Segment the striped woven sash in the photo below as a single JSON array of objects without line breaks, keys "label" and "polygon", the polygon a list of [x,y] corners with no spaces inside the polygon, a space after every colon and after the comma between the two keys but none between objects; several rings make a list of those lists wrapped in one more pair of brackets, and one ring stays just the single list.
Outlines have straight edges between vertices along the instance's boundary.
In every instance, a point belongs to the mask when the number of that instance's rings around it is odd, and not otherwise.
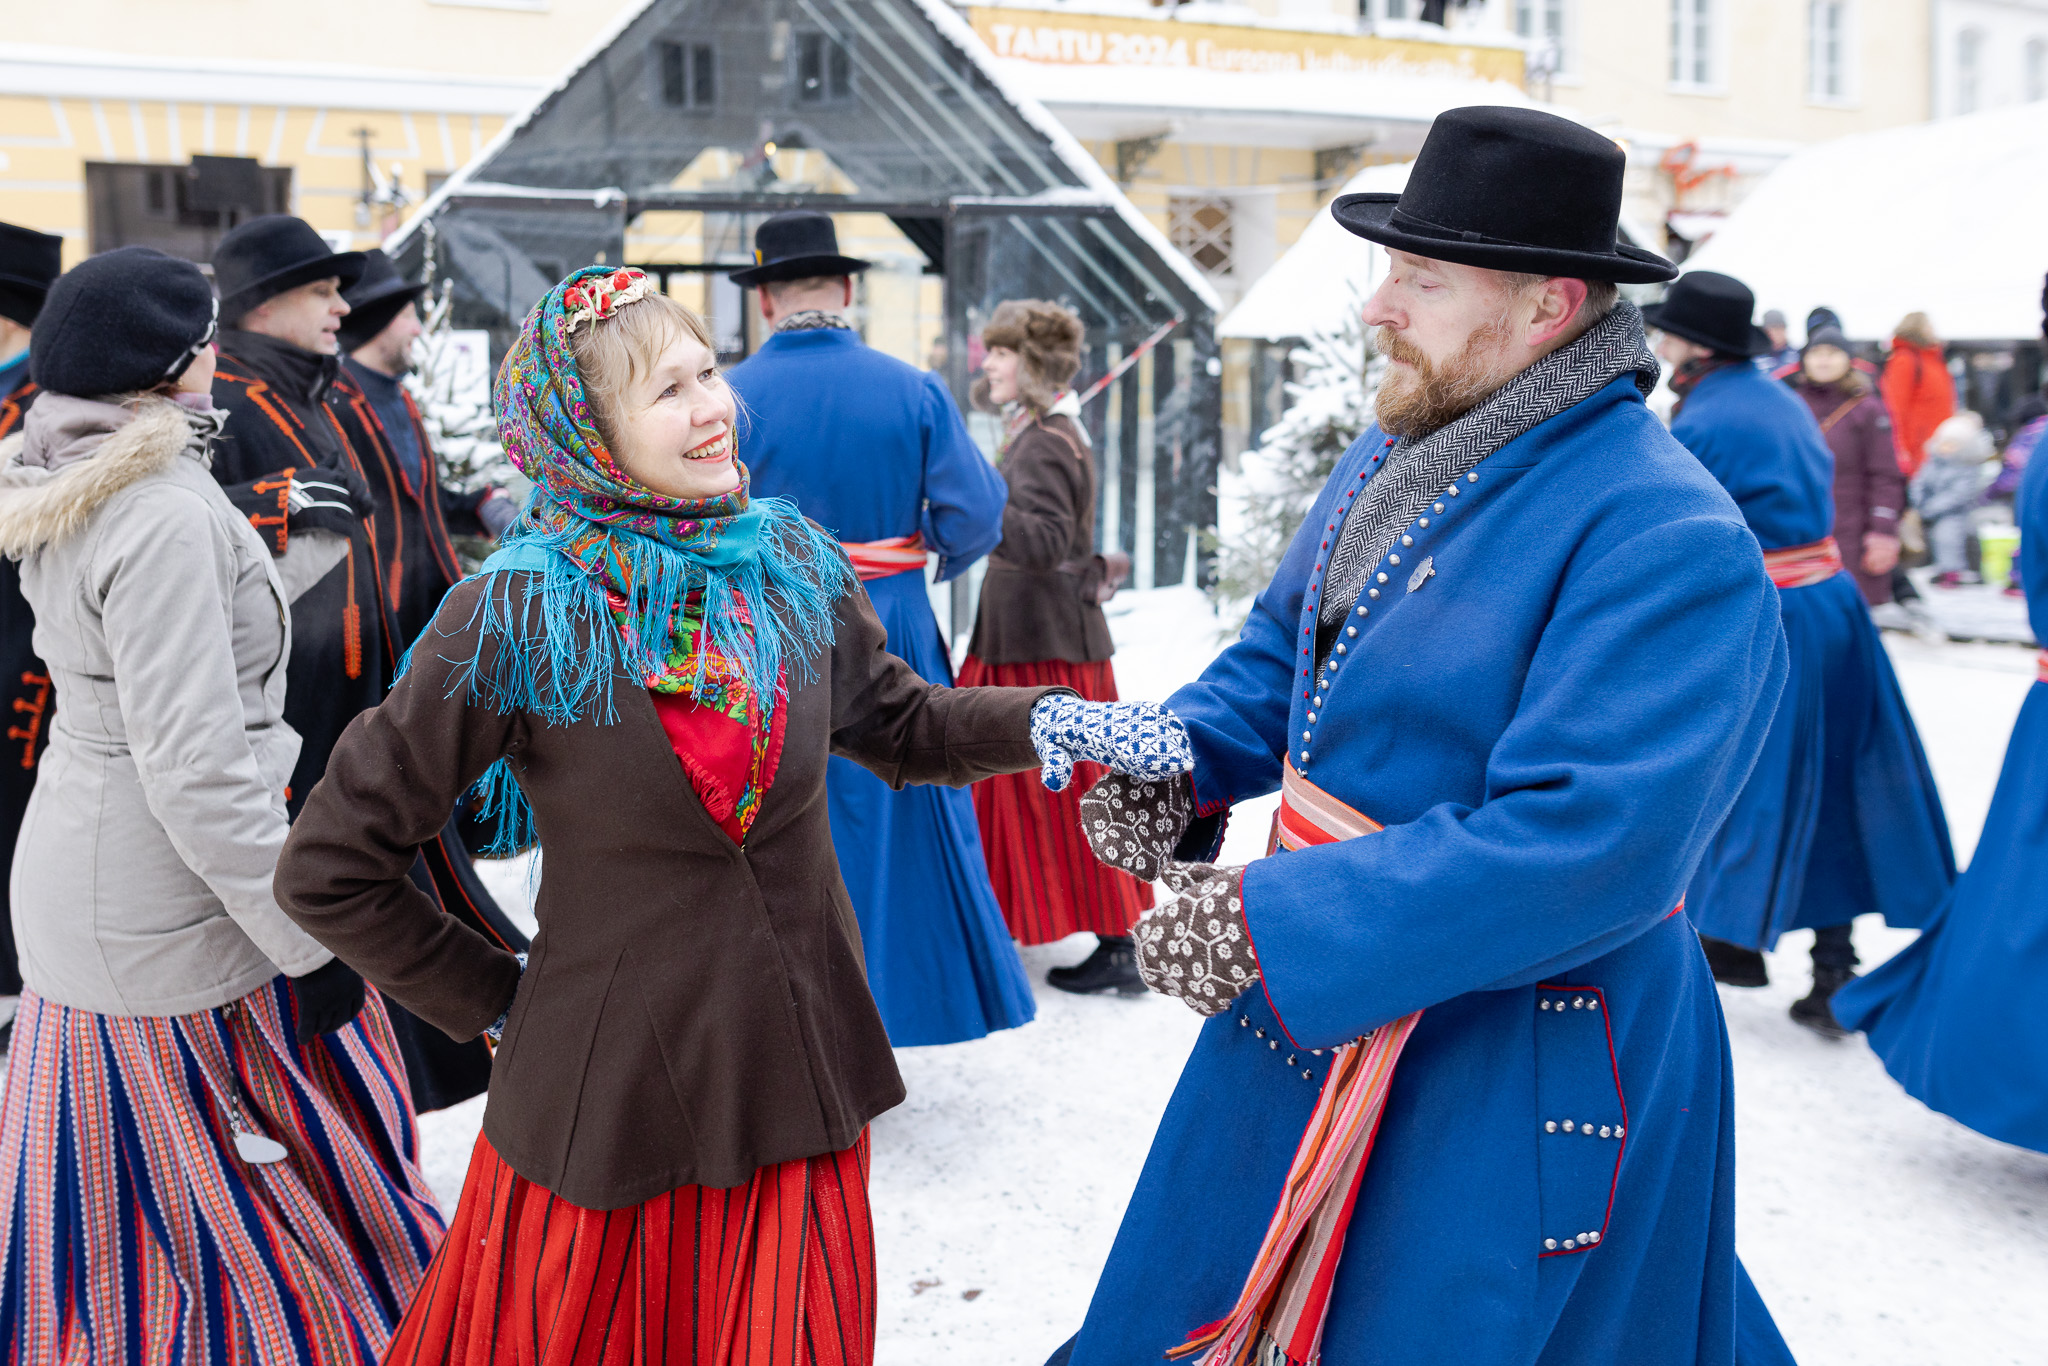
[{"label": "striped woven sash", "polygon": [[908,535],[869,542],[841,542],[842,549],[846,551],[860,581],[866,582],[889,577],[915,569],[922,570],[925,564],[927,551],[920,532]]},{"label": "striped woven sash", "polygon": [[1765,567],[1773,582],[1780,590],[1809,586],[1830,580],[1845,567],[1836,539],[1831,535],[1814,543],[1764,552]]},{"label": "striped woven sash", "polygon": [[[1346,1232],[1383,1111],[1395,1065],[1420,1016],[1419,1010],[1336,1049],[1327,1077],[1287,1175],[1278,1204],[1236,1304],[1224,1319],[1201,1328],[1167,1355],[1175,1360],[1201,1353],[1200,1366],[1307,1366],[1317,1360],[1331,1291]],[[1285,772],[1272,842],[1278,852],[1375,834],[1384,827],[1303,778],[1290,765]]]},{"label": "striped woven sash", "polygon": [[2039,681],[2048,682],[2048,649],[2042,649],[2037,658],[2037,677]]}]

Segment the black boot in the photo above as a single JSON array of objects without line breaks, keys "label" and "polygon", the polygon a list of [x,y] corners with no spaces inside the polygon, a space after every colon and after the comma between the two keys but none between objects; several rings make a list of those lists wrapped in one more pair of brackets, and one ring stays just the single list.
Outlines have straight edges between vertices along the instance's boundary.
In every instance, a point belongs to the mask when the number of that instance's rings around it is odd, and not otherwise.
[{"label": "black boot", "polygon": [[1129,937],[1098,936],[1098,945],[1088,958],[1073,966],[1051,969],[1047,975],[1047,982],[1055,988],[1075,994],[1094,994],[1109,992],[1127,996],[1142,995],[1147,990],[1137,968],[1133,943]]},{"label": "black boot", "polygon": [[1840,1025],[1831,1009],[1831,999],[1839,987],[1858,976],[1853,969],[1815,966],[1812,991],[1790,1007],[1789,1014],[1794,1021],[1829,1039],[1847,1038],[1850,1032]]},{"label": "black boot", "polygon": [[1734,987],[1751,988],[1768,986],[1769,980],[1765,959],[1759,951],[1701,934],[1700,941],[1716,982]]}]

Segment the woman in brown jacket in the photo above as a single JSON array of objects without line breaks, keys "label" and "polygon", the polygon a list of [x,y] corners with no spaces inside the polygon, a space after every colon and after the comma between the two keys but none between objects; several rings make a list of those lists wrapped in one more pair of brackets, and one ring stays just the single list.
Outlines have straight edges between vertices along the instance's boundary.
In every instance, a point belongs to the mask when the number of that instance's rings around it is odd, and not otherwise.
[{"label": "woman in brown jacket", "polygon": [[[501,436],[536,491],[484,571],[454,588],[386,701],[351,724],[293,831],[276,878],[280,902],[313,936],[451,1037],[501,1034],[485,1116],[453,1227],[384,1359],[401,1366],[672,1360],[706,1366],[863,1366],[872,1359],[875,1302],[865,1126],[904,1092],[865,980],[857,925],[834,859],[824,790],[827,754],[848,756],[891,783],[962,783],[1074,757],[1122,762],[1116,731],[1129,717],[1039,688],[960,690],[929,686],[894,655],[841,550],[783,499],[750,500],[735,448],[732,403],[702,321],[632,271],[590,268],[552,289],[528,319],[497,380]],[[541,841],[546,851],[531,958],[526,964],[439,911],[406,877],[415,851],[481,776],[508,846]],[[1185,735],[1155,707],[1144,730],[1153,752],[1161,727]]]},{"label": "woman in brown jacket", "polygon": [[[1008,416],[1000,466],[1010,489],[999,544],[989,558],[975,627],[959,685],[1063,686],[1094,702],[1116,700],[1112,639],[1097,598],[1104,568],[1095,553],[1096,474],[1069,384],[1079,368],[1083,326],[1069,309],[1039,300],[1011,300],[999,305],[982,333],[987,352],[976,400]],[[1047,943],[1082,931],[1096,934],[1098,946],[1081,964],[1049,971],[1049,984],[1072,992],[1144,993],[1128,930],[1154,901],[1150,886],[1095,859],[1081,833],[1079,799],[1103,770],[1084,765],[1077,781],[1057,793],[1025,776],[998,777],[976,784],[974,798],[992,883],[1012,933],[1023,944]]]}]

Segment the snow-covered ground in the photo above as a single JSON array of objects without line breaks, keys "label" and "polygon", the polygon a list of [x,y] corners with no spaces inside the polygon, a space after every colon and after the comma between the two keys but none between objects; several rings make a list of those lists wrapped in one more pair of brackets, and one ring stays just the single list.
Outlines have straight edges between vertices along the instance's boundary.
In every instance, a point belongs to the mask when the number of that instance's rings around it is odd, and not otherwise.
[{"label": "snow-covered ground", "polygon": [[[1790,1024],[1784,1010],[1806,988],[1805,935],[1791,936],[1773,960],[1771,988],[1723,993],[1738,1075],[1741,1252],[1803,1366],[1995,1365],[2048,1362],[2048,1158],[1987,1140],[1918,1105],[1894,1086],[1860,1039],[1830,1044]],[[1169,1000],[1073,998],[1042,987],[1045,968],[1084,956],[1089,940],[1023,951],[1039,992],[1035,1023],[973,1044],[899,1051],[910,1099],[874,1124],[873,1201],[877,1218],[880,1306],[878,1360],[885,1366],[1035,1366],[1078,1325],[1156,1124],[1200,1021]],[[2034,673],[2033,654],[2006,644],[1940,644],[1886,637],[1947,804],[1960,858],[1974,849],[2014,717]],[[1159,699],[1200,670],[1225,639],[1202,597],[1188,589],[1121,595],[1112,606],[1123,695]],[[481,1100],[423,1119],[427,1176],[452,1210],[481,1111]],[[1225,857],[1243,861],[1262,852],[1270,801],[1236,813]],[[1882,959],[1910,937],[1866,922],[1856,932],[1866,962]],[[499,864],[486,874],[506,903],[526,905],[526,868]]]}]

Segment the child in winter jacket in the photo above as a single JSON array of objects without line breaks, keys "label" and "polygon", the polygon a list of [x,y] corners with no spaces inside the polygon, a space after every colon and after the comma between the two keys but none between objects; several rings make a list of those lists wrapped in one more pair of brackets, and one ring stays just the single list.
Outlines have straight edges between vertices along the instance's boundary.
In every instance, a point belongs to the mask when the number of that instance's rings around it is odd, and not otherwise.
[{"label": "child in winter jacket", "polygon": [[1978,413],[1966,410],[1941,422],[1925,445],[1926,462],[1912,480],[1909,493],[1923,520],[1940,587],[1953,587],[1975,579],[1968,569],[1967,543],[1971,525],[1971,515],[1991,474],[1985,464],[1996,453],[1994,444]]}]

